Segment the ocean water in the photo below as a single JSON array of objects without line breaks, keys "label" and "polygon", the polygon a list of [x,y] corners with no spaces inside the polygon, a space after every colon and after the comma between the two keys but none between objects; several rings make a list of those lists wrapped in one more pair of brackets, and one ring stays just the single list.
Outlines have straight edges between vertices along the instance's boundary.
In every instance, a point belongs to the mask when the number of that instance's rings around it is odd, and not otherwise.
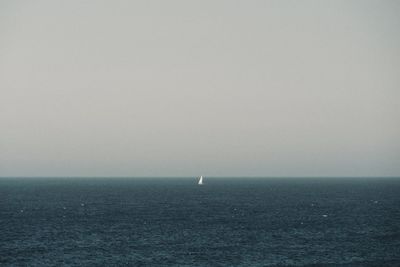
[{"label": "ocean water", "polygon": [[199,187],[195,178],[0,178],[0,266],[400,266],[400,178],[205,178],[205,185]]}]

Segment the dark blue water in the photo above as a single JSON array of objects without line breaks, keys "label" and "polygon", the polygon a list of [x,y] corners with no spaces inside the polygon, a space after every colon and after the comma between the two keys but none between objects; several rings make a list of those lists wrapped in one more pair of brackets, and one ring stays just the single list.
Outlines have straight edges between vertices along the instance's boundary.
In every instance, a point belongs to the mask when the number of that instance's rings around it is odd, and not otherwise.
[{"label": "dark blue water", "polygon": [[150,179],[92,178],[72,179],[62,178],[0,178],[0,266],[215,266],[400,266],[400,179],[394,178],[378,179],[292,178],[276,179],[234,178],[205,178],[205,186],[198,186],[195,179],[154,178]]}]

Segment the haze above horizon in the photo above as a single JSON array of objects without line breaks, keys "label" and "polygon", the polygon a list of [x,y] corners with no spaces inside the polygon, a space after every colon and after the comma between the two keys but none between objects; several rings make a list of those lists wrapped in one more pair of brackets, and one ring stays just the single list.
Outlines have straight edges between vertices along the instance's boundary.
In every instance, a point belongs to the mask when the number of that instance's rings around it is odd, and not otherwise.
[{"label": "haze above horizon", "polygon": [[0,177],[15,176],[103,176],[262,176],[275,177],[400,176],[400,1],[210,1],[58,1],[0,1]]}]

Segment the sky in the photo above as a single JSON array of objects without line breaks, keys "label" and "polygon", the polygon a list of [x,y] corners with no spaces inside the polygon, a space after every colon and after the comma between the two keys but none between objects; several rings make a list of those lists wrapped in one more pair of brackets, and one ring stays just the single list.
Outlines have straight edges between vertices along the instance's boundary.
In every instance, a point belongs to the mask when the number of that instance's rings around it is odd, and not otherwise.
[{"label": "sky", "polygon": [[30,1],[0,0],[0,176],[315,176],[400,176],[400,1],[341,0],[333,1],[278,1],[232,0],[110,1],[46,0]]}]

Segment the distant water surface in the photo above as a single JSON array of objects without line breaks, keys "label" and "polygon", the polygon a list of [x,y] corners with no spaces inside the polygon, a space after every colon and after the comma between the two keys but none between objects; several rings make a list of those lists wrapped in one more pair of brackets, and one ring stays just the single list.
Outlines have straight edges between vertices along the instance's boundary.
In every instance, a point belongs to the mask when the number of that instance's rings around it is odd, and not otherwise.
[{"label": "distant water surface", "polygon": [[0,178],[0,266],[238,266],[400,266],[400,178],[206,178],[204,186],[198,186],[195,178]]}]

